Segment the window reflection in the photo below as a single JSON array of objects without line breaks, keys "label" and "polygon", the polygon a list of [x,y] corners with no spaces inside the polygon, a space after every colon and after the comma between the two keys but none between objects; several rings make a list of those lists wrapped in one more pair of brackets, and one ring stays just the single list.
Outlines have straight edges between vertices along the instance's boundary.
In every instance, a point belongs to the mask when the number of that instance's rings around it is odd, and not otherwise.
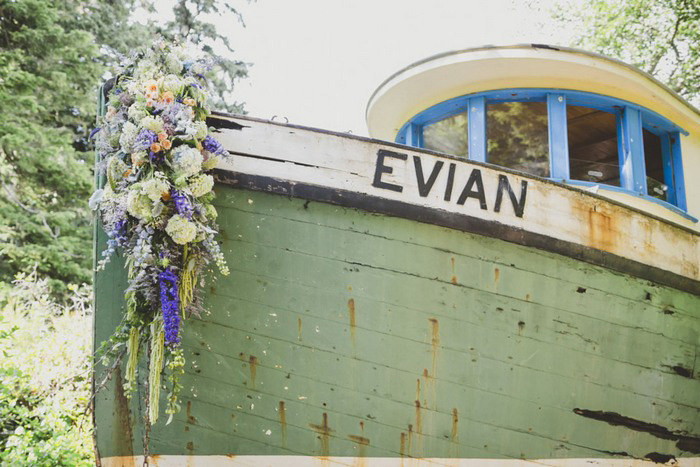
[{"label": "window reflection", "polygon": [[646,171],[647,191],[647,195],[666,201],[667,199],[668,186],[664,182],[663,157],[662,158],[661,138],[645,129],[643,131],[643,140],[645,163]]},{"label": "window reflection", "polygon": [[428,125],[423,126],[423,147],[429,149],[449,154],[466,158],[468,157],[468,124],[467,113],[460,113]]},{"label": "window reflection", "polygon": [[548,177],[550,173],[548,138],[548,127],[547,106],[546,102],[506,102],[506,103],[487,104],[486,115],[488,162],[543,177]]},{"label": "window reflection", "polygon": [[567,110],[568,140],[570,164],[570,179],[580,180],[616,186],[620,186],[620,179],[616,119],[612,113],[585,107],[568,105]]}]

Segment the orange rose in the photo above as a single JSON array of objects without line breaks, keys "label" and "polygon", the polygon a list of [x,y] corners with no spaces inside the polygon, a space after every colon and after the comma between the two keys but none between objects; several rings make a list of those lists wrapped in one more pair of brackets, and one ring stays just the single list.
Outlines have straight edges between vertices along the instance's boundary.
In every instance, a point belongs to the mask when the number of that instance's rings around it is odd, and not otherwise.
[{"label": "orange rose", "polygon": [[169,192],[163,192],[161,195],[161,199],[164,201],[168,201],[170,199],[170,195]]},{"label": "orange rose", "polygon": [[164,150],[168,150],[171,148],[172,144],[169,140],[166,139],[161,142],[161,145]]},{"label": "orange rose", "polygon": [[167,104],[172,104],[174,101],[174,96],[172,92],[170,91],[166,91],[168,92],[163,93],[162,97],[162,101]]},{"label": "orange rose", "polygon": [[161,142],[167,139],[168,136],[167,133],[163,132],[159,132],[157,136],[159,141]]},{"label": "orange rose", "polygon": [[151,143],[150,150],[155,153],[161,151],[161,145],[158,143],[153,143],[152,145]]},{"label": "orange rose", "polygon": [[123,178],[127,178],[132,172],[132,170],[131,169],[127,169],[123,174]]}]

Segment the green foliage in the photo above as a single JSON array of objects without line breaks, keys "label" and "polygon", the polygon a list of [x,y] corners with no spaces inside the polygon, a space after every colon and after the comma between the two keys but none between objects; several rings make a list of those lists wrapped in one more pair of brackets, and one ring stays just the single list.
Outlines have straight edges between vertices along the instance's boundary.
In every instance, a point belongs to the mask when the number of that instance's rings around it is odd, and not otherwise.
[{"label": "green foliage", "polygon": [[[44,0],[0,0],[0,113],[4,116],[0,121],[0,282],[9,283],[17,273],[35,268],[43,276],[49,277],[53,293],[67,294],[65,284],[89,282],[91,276],[92,246],[91,214],[86,203],[92,189],[93,156],[86,138],[95,121],[97,89],[106,72],[138,45],[153,41],[159,31],[170,39],[190,43],[208,52],[219,43],[231,51],[230,45],[203,16],[229,14],[239,17],[235,9],[222,0],[175,1],[172,7],[173,19],[168,22],[158,22],[163,12],[157,12],[152,0],[99,1],[63,0],[48,2]],[[223,105],[224,97],[230,102],[234,81],[246,74],[246,64],[227,58],[209,82],[217,94],[219,107],[231,111],[243,111],[238,103]],[[131,17],[138,10],[139,18]]]},{"label": "green foliage", "polygon": [[700,100],[700,3],[696,0],[632,0],[622,1],[600,0],[587,0],[581,9],[573,13],[560,6],[557,17],[562,20],[583,24],[585,30],[576,41],[576,46],[608,55],[632,64],[656,77],[682,96],[698,105]]},{"label": "green foliage", "polygon": [[67,466],[94,465],[90,418],[86,409],[90,394],[90,344],[91,326],[90,291],[85,287],[69,287],[71,304],[67,306],[60,305],[50,298],[47,280],[37,280],[36,274],[19,277],[13,288],[6,290],[0,301],[6,303],[0,311],[0,428],[0,464],[18,466]]},{"label": "green foliage", "polygon": [[4,116],[0,121],[0,259],[0,278],[6,281],[19,271],[26,271],[37,265],[39,272],[50,276],[56,285],[61,281],[83,282],[89,280],[90,217],[83,200],[91,191],[91,156],[74,150],[73,141],[82,115],[90,114],[93,105],[85,91],[92,88],[101,68],[91,59],[98,52],[89,33],[62,28],[58,9],[41,0],[24,0],[15,2],[0,1],[0,112]]}]

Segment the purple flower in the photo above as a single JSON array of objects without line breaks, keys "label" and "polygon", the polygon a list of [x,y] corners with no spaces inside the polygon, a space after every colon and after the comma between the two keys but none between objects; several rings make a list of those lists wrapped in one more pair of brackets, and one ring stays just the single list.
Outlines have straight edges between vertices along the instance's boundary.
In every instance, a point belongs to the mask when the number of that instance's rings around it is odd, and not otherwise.
[{"label": "purple flower", "polygon": [[202,142],[203,149],[215,155],[226,155],[227,151],[223,147],[217,140],[210,136],[206,136]]},{"label": "purple flower", "polygon": [[173,272],[171,268],[167,268],[159,273],[160,297],[164,326],[165,338],[165,344],[174,347],[180,342],[179,331],[179,325],[180,321],[179,314],[178,291],[177,277]]},{"label": "purple flower", "polygon": [[176,210],[179,215],[188,219],[192,218],[193,209],[186,196],[182,193],[178,191],[173,189],[170,193],[171,199],[174,201]]},{"label": "purple flower", "polygon": [[150,130],[143,129],[138,134],[133,146],[133,149],[137,151],[140,150],[146,150],[150,148],[151,144],[157,142],[158,138],[156,133]]}]

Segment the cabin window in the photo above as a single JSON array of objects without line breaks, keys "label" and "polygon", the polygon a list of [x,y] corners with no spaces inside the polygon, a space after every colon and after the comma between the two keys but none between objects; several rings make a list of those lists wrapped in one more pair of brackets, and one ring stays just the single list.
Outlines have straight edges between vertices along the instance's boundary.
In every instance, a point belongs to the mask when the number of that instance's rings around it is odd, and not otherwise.
[{"label": "cabin window", "polygon": [[505,89],[474,94],[451,99],[431,107],[412,118],[397,134],[396,142],[429,149],[482,162],[486,162],[573,185],[596,186],[600,188],[632,193],[640,197],[660,203],[687,217],[680,147],[680,135],[686,132],[658,114],[622,100],[585,92],[541,89]]},{"label": "cabin window", "polygon": [[422,129],[423,147],[429,149],[462,157],[468,158],[468,120],[467,113],[463,112],[437,121],[433,123],[423,125]]},{"label": "cabin window", "polygon": [[566,110],[566,115],[569,159],[570,179],[620,187],[620,169],[618,151],[617,129],[616,116],[612,113],[583,106],[567,105]]},{"label": "cabin window", "polygon": [[547,111],[547,102],[500,102],[486,105],[487,162],[539,176],[546,177],[550,176],[548,140]]}]

